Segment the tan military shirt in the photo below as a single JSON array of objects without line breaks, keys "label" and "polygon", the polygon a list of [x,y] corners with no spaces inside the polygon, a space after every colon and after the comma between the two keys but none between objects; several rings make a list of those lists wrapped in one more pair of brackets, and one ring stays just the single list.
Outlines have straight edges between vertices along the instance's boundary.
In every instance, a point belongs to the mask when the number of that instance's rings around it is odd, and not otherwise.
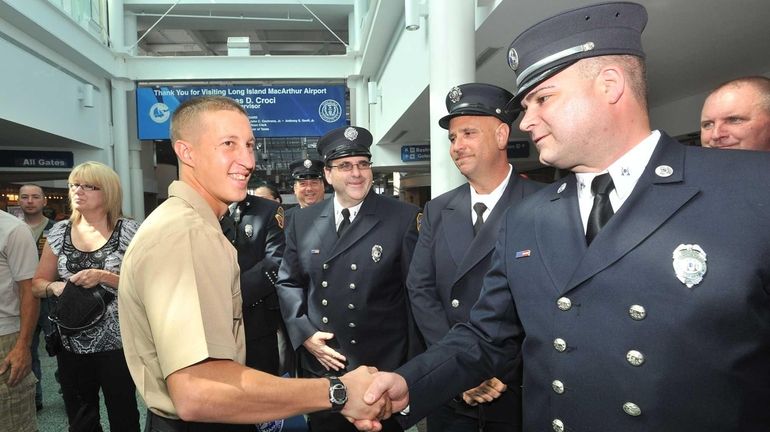
[{"label": "tan military shirt", "polygon": [[120,326],[125,354],[130,372],[139,392],[152,411],[165,417],[178,418],[169,394],[165,379],[174,372],[209,358],[228,359],[244,364],[245,354],[237,252],[222,233],[215,213],[197,192],[185,183],[177,181],[169,186],[169,198],[144,221],[132,241],[123,260],[119,293]]}]

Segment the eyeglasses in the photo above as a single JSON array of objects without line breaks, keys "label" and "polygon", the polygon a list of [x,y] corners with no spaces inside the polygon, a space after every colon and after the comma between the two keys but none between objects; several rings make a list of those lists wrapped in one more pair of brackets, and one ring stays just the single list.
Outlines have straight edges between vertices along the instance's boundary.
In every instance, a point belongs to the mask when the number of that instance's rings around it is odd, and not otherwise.
[{"label": "eyeglasses", "polygon": [[330,168],[337,168],[341,171],[348,172],[352,171],[355,166],[361,171],[369,170],[373,164],[371,161],[362,160],[357,163],[345,162],[341,163],[337,165],[329,165]]},{"label": "eyeglasses", "polygon": [[90,191],[101,190],[101,188],[97,186],[89,184],[69,183],[68,182],[68,187],[70,191],[75,192],[79,187],[83,190],[86,191]]}]

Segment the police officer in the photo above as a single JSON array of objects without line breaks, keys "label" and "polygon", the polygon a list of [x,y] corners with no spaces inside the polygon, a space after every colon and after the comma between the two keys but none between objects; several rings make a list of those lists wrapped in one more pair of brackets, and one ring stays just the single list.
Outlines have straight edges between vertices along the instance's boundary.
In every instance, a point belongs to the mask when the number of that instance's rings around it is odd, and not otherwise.
[{"label": "police officer", "polygon": [[287,219],[295,212],[297,208],[305,208],[320,202],[324,199],[324,190],[323,169],[324,165],[323,161],[315,159],[306,158],[291,162],[290,165],[291,174],[294,181],[293,190],[299,206],[289,208],[286,212]]},{"label": "police officer", "polygon": [[[282,320],[274,285],[276,281],[285,243],[283,230],[284,220],[283,209],[274,201],[247,194],[245,200],[230,205],[230,214],[222,218],[223,233],[228,236],[238,252],[244,328],[246,343],[246,365],[279,376],[279,350],[277,332],[281,325]],[[230,222],[236,230],[230,232]]]},{"label": "police officer", "polygon": [[[447,130],[450,143],[449,152],[459,171],[468,179],[467,183],[435,198],[427,203],[407,283],[412,307],[417,325],[428,346],[435,344],[456,324],[467,321],[471,307],[478,299],[482,280],[490,265],[495,243],[505,211],[512,205],[540,188],[539,184],[519,177],[507,159],[507,145],[511,124],[519,113],[518,109],[505,108],[513,94],[492,84],[470,83],[453,87],[445,98],[448,114],[439,120],[440,126]],[[491,377],[471,388],[428,416],[428,432],[495,431],[515,431],[521,429],[521,380],[519,359],[513,359],[500,377]]]},{"label": "police officer", "polygon": [[[419,208],[375,193],[372,189],[371,153],[372,135],[362,127],[342,127],[329,132],[319,140],[318,149],[325,163],[324,171],[326,179],[334,189],[334,198],[294,213],[286,229],[286,247],[277,285],[282,310],[292,344],[297,349],[302,375],[312,377],[339,374],[363,364],[374,366],[381,370],[393,370],[406,361],[410,344],[409,311],[405,282],[417,235],[416,221]],[[309,416],[312,431],[354,431],[354,427],[340,414],[316,413]],[[384,430],[397,431],[403,430],[391,419],[384,423]]]},{"label": "police officer", "polygon": [[[478,303],[472,309],[469,323],[458,325],[438,344],[392,374],[381,374],[370,388],[369,401],[387,389],[396,410],[410,402],[411,415],[417,418],[439,405],[439,400],[472,386],[487,375],[497,373],[510,355],[522,352],[524,431],[763,431],[770,423],[770,325],[770,195],[762,185],[770,184],[770,154],[763,152],[719,152],[683,145],[659,131],[650,131],[641,34],[648,17],[642,5],[622,2],[588,6],[552,17],[523,32],[511,44],[508,61],[517,73],[518,89],[514,99],[527,110],[520,124],[539,148],[541,162],[575,172],[523,201],[508,211]],[[741,167],[740,177],[724,167]]]}]

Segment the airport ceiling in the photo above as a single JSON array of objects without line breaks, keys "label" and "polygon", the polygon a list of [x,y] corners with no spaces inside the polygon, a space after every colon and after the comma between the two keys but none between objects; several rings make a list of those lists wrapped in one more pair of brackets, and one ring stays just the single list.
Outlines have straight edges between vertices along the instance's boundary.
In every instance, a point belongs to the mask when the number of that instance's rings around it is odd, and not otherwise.
[{"label": "airport ceiling", "polygon": [[226,56],[228,52],[227,42],[229,37],[249,37],[252,55],[346,55],[345,43],[348,39],[348,17],[354,9],[351,1],[295,1],[258,2],[215,2],[187,4],[183,1],[176,5],[126,2],[125,10],[137,16],[137,37],[147,34],[139,43],[140,55],[163,56]]},{"label": "airport ceiling", "polygon": [[[639,0],[648,9],[649,21],[642,40],[648,55],[649,101],[652,108],[706,91],[718,83],[738,75],[766,73],[770,68],[770,34],[767,23],[770,12],[770,3],[766,0]],[[203,1],[179,2],[138,44],[144,55],[227,55],[227,37],[232,36],[249,36],[252,55],[345,55],[346,47],[337,37],[348,43],[348,17],[353,11],[354,0],[346,0],[221,2]],[[513,89],[516,78],[506,65],[506,50],[514,36],[539,20],[564,10],[598,2],[594,0],[477,0],[478,6],[499,5],[476,31],[477,80]],[[410,109],[383,137],[384,142],[416,143],[428,141],[428,92],[423,92]],[[169,8],[169,3],[125,0],[125,9],[137,15],[138,37],[142,36]],[[380,7],[403,7],[403,0],[378,0],[387,3]],[[693,119],[694,129],[699,119]],[[370,8],[378,2],[371,0]]]}]

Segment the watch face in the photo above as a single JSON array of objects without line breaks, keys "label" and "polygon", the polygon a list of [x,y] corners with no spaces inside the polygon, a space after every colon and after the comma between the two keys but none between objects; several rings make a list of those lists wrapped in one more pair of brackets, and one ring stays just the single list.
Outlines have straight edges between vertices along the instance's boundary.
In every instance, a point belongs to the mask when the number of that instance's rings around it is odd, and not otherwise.
[{"label": "watch face", "polygon": [[344,385],[340,384],[335,384],[332,388],[332,398],[335,404],[344,404],[347,400],[347,393]]}]

